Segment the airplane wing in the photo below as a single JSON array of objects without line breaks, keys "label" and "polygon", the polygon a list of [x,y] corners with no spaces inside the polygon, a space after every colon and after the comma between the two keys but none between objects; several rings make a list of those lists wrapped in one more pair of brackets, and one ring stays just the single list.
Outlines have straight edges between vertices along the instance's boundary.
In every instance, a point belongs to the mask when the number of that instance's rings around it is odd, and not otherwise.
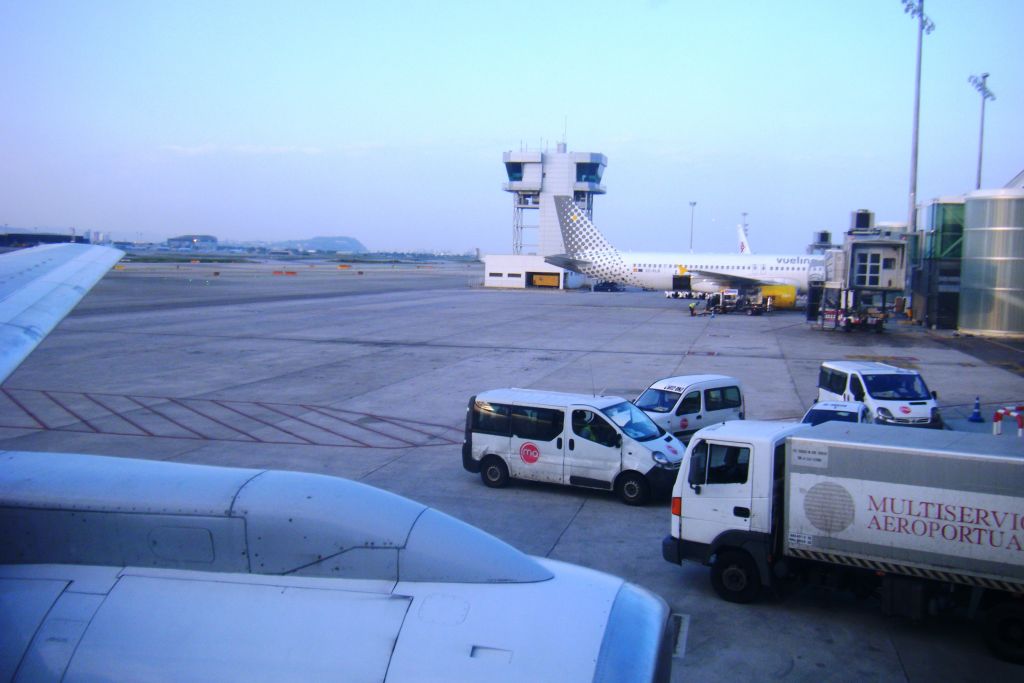
[{"label": "airplane wing", "polygon": [[7,378],[21,362],[125,253],[119,250],[107,247],[71,243],[47,245],[0,254],[0,382]]},{"label": "airplane wing", "polygon": [[687,269],[686,273],[691,275],[694,278],[714,283],[718,283],[721,287],[752,287],[778,283],[756,278],[745,277],[733,274],[726,274],[712,271],[693,269]]}]

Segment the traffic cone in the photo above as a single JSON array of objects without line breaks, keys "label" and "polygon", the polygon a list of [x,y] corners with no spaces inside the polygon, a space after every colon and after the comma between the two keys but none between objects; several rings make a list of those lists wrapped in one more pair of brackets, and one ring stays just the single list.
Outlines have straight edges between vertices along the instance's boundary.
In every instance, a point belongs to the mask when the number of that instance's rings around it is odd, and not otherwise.
[{"label": "traffic cone", "polygon": [[974,423],[983,423],[984,421],[980,411],[980,397],[976,397],[974,408],[972,414],[969,416],[968,421]]}]

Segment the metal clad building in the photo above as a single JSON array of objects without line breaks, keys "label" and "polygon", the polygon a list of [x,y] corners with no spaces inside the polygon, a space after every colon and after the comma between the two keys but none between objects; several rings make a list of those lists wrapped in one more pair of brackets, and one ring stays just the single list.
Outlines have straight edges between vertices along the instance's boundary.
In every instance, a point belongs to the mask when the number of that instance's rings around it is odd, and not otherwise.
[{"label": "metal clad building", "polygon": [[962,286],[958,324],[961,331],[985,335],[1024,335],[1024,189],[1001,189],[972,192],[966,199],[962,271]]}]

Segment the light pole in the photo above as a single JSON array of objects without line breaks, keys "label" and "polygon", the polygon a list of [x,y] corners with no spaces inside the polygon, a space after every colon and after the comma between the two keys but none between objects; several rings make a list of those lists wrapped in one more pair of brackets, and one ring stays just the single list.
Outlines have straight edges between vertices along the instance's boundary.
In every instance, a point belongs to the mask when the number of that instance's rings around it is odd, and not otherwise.
[{"label": "light pole", "polygon": [[690,243],[689,247],[691,254],[693,251],[693,239],[694,217],[695,207],[697,203],[696,201],[690,201],[689,204],[691,208],[691,214],[690,237]]},{"label": "light pole", "polygon": [[914,108],[912,142],[908,226],[908,232],[916,231],[916,200],[919,124],[921,68],[923,35],[932,33],[936,25],[924,14],[924,0],[901,0],[904,6],[904,11],[912,17],[918,19],[918,36],[916,58],[916,66]]},{"label": "light pole", "polygon": [[970,76],[968,80],[981,95],[981,116],[979,142],[978,162],[976,184],[976,190],[981,188],[983,143],[984,135],[985,103],[987,99],[996,100],[995,96],[987,87],[986,83],[989,73],[983,73],[979,76]]}]

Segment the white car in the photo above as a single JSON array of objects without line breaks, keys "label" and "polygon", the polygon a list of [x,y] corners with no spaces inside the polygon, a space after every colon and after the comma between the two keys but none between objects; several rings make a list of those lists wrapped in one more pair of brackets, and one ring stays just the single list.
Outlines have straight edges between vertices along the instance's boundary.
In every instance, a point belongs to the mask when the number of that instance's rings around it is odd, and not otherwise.
[{"label": "white car", "polygon": [[858,423],[871,422],[869,409],[864,403],[857,401],[822,401],[814,404],[803,417],[802,422],[813,426],[828,421],[840,421]]}]

